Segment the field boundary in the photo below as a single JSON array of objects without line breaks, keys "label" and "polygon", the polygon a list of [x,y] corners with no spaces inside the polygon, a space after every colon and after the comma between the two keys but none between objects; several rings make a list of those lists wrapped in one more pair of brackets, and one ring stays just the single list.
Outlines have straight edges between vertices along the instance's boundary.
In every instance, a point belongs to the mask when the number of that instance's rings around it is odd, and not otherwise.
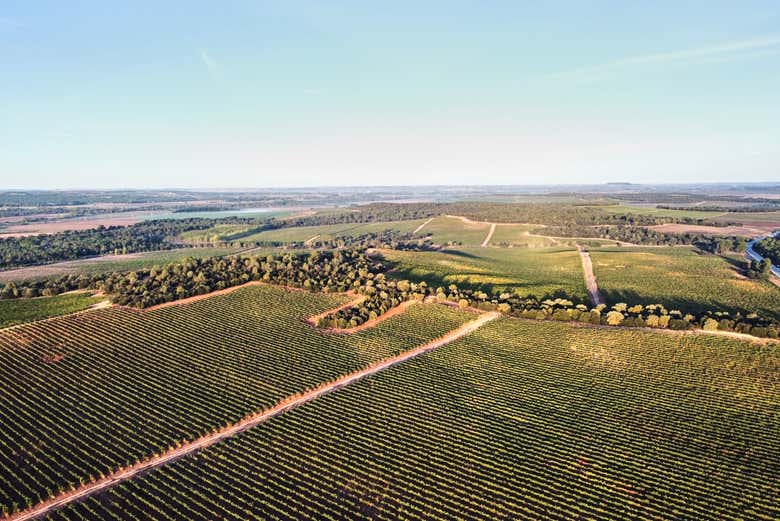
[{"label": "field boundary", "polygon": [[362,369],[323,383],[312,389],[302,393],[292,394],[278,402],[275,406],[249,415],[237,422],[177,447],[172,448],[162,454],[116,471],[99,480],[87,484],[5,518],[9,521],[27,521],[93,495],[150,470],[204,449],[256,426],[306,403],[360,380],[408,360],[453,342],[477,330],[483,325],[500,317],[500,312],[483,312],[478,317],[439,337],[406,352],[369,364]]}]

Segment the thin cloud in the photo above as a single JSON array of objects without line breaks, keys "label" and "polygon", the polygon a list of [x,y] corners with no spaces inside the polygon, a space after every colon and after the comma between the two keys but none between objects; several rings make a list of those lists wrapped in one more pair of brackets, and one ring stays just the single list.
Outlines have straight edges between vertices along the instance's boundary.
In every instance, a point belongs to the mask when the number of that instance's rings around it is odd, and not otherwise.
[{"label": "thin cloud", "polygon": [[204,64],[209,70],[211,72],[215,71],[218,68],[218,64],[205,50],[201,50],[200,53],[201,59]]},{"label": "thin cloud", "polygon": [[654,53],[629,57],[592,66],[584,67],[544,76],[546,78],[555,78],[575,76],[593,77],[595,74],[645,65],[685,63],[704,63],[716,61],[735,61],[754,58],[758,56],[770,56],[775,54],[774,50],[780,49],[780,35],[769,36],[702,47],[693,48],[661,53]]}]

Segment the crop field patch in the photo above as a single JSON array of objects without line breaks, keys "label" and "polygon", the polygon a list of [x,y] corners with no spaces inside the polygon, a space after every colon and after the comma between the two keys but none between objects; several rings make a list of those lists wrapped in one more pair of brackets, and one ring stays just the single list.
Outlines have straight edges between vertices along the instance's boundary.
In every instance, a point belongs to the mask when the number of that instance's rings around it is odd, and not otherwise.
[{"label": "crop field patch", "polygon": [[496,229],[491,240],[491,245],[504,246],[515,246],[535,248],[551,247],[561,243],[558,240],[546,237],[539,236],[545,231],[537,225],[513,224],[509,225],[505,224],[499,224]]},{"label": "crop field patch", "polygon": [[346,301],[344,296],[293,291],[271,286],[255,286],[189,304],[142,312],[120,308],[103,309],[0,331],[0,418],[4,427],[0,432],[0,509],[13,510],[30,502],[37,503],[72,486],[159,453],[182,440],[190,440],[270,406],[283,398],[363,367],[372,362],[416,347],[466,323],[474,315],[435,305],[416,305],[368,330],[350,335],[323,335],[303,320]]},{"label": "crop field patch", "polygon": [[573,327],[569,324],[504,319],[493,323],[456,342],[305,405],[226,442],[152,472],[50,516],[51,520],[110,518],[120,515],[166,519],[324,518],[354,519],[605,519],[714,519],[777,518],[775,477],[779,472],[776,404],[780,396],[780,358],[776,350],[727,338]]},{"label": "crop field patch", "polygon": [[15,269],[0,271],[0,282],[36,280],[57,277],[64,275],[81,273],[90,274],[146,269],[191,257],[200,258],[229,255],[238,251],[238,248],[187,248],[102,256],[35,266],[31,266]]},{"label": "crop field patch", "polygon": [[0,328],[16,325],[84,310],[102,301],[105,297],[97,297],[89,293],[78,292],[58,295],[51,297],[28,298],[7,300],[0,300]]},{"label": "crop field patch", "polygon": [[648,304],[662,304],[669,309],[675,309],[685,312],[707,309],[746,313],[757,312],[770,317],[780,318],[780,289],[765,281],[744,279],[734,267],[743,261],[734,257],[698,254],[689,248],[620,248],[591,249],[594,271],[600,291],[610,305],[620,302]]},{"label": "crop field patch", "polygon": [[390,250],[380,251],[393,269],[392,276],[401,279],[407,278],[416,281],[424,281],[433,287],[444,286],[454,283],[478,288],[483,290],[512,288],[522,296],[534,295],[539,298],[566,296],[584,302],[587,298],[580,259],[576,250],[567,248],[459,248],[433,252],[409,252]]},{"label": "crop field patch", "polygon": [[472,222],[467,222],[456,217],[444,216],[440,216],[435,218],[421,230],[420,235],[431,235],[431,239],[434,243],[443,245],[452,244],[467,246],[478,246],[482,244],[490,229],[490,223]]},{"label": "crop field patch", "polygon": [[348,236],[353,237],[364,234],[393,230],[402,233],[410,233],[426,220],[410,220],[406,221],[377,222],[365,223],[352,223],[328,225],[284,228],[264,231],[241,238],[242,242],[303,242],[317,236],[322,240],[332,239],[341,236]]}]

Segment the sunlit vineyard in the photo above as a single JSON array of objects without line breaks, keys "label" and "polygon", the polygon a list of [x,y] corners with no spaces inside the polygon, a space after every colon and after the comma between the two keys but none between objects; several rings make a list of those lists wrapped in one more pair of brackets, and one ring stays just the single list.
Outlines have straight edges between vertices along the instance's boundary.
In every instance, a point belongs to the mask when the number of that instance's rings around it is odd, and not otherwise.
[{"label": "sunlit vineyard", "polygon": [[423,280],[433,287],[451,284],[481,288],[485,290],[511,288],[522,296],[533,295],[540,298],[565,295],[579,301],[586,301],[586,293],[580,259],[577,251],[569,248],[458,248],[441,251],[424,252],[381,250],[393,269],[392,276],[400,279]]},{"label": "sunlit vineyard", "polygon": [[89,293],[72,293],[50,297],[10,300],[0,300],[0,328],[66,314],[86,309],[101,301],[104,297],[96,297]]},{"label": "sunlit vineyard", "polygon": [[241,238],[243,242],[278,242],[282,243],[293,242],[303,242],[315,237],[321,240],[331,239],[341,236],[355,237],[364,234],[392,230],[408,234],[425,221],[423,220],[409,220],[403,221],[337,224],[329,225],[282,228],[264,231]]},{"label": "sunlit vineyard", "polygon": [[479,246],[486,238],[490,228],[490,224],[479,222],[466,222],[456,217],[439,216],[435,218],[420,231],[418,235],[422,236],[431,235],[431,240],[437,244],[446,244],[453,243],[468,246]]},{"label": "sunlit vineyard", "polygon": [[699,254],[689,248],[681,247],[641,248],[614,248],[590,249],[594,272],[601,292],[610,304],[619,302],[649,304],[660,303],[671,309],[694,313],[704,309],[747,313],[758,312],[769,317],[780,318],[780,288],[767,281],[748,280],[736,270],[743,261],[738,258],[713,255]]},{"label": "sunlit vineyard", "polygon": [[777,404],[780,397],[780,356],[775,345],[766,346],[717,337],[581,328],[559,323],[539,323],[504,318],[459,341],[317,400],[208,450],[159,469],[57,513],[51,519],[345,519],[777,519],[780,514],[778,476],[780,471]]},{"label": "sunlit vineyard", "polygon": [[161,452],[180,441],[195,438],[273,404],[282,398],[355,370],[372,361],[405,351],[439,336],[471,318],[470,314],[432,305],[418,305],[363,332],[352,335],[325,335],[304,323],[304,318],[345,302],[345,297],[286,290],[280,287],[258,286],[180,306],[175,306],[144,313],[120,308],[102,309],[0,332],[0,507],[5,511],[21,508],[113,470]]}]

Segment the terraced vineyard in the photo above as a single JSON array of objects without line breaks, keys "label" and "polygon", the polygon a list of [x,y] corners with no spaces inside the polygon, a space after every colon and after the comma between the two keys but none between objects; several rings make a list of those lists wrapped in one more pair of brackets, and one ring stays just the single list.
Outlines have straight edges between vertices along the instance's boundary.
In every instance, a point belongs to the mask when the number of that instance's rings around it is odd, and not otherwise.
[{"label": "terraced vineyard", "polygon": [[493,323],[456,342],[315,401],[219,445],[128,482],[50,516],[54,520],[89,519],[402,519],[777,519],[780,515],[778,476],[780,472],[777,404],[780,399],[780,356],[775,345],[765,346],[718,337],[582,328],[551,322],[541,323],[506,319]]},{"label": "terraced vineyard", "polygon": [[579,255],[576,250],[565,248],[459,248],[435,252],[410,252],[390,250],[382,250],[383,255],[395,270],[392,274],[395,278],[426,282],[433,287],[451,284],[464,284],[485,290],[492,289],[514,288],[522,296],[533,295],[539,297],[557,296],[564,294],[584,303],[587,297]]},{"label": "terraced vineyard", "polygon": [[768,282],[744,279],[734,268],[734,264],[742,262],[742,259],[699,254],[688,248],[592,248],[590,253],[599,288],[609,305],[619,302],[648,304],[661,303],[669,309],[695,312],[702,309],[737,311],[745,313],[758,312],[771,317],[780,318],[780,289]]},{"label": "terraced vineyard", "polygon": [[267,407],[286,397],[362,367],[371,362],[416,347],[470,320],[471,314],[431,305],[418,305],[367,330],[351,335],[325,335],[306,324],[303,319],[344,302],[345,297],[286,290],[278,287],[254,286],[216,297],[144,313],[120,308],[102,309],[0,332],[0,477],[0,511],[16,510],[162,451],[183,440],[190,440]]}]

